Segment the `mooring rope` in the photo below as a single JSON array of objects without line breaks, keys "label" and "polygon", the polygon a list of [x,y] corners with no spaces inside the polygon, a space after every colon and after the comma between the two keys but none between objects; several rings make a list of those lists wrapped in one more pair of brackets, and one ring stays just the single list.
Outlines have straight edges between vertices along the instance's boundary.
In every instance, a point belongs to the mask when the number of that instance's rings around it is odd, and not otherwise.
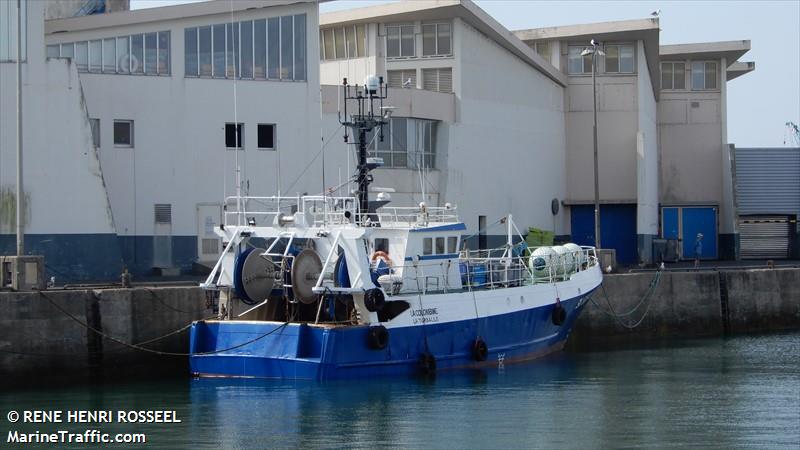
[{"label": "mooring rope", "polygon": [[622,327],[629,329],[633,329],[641,325],[648,314],[654,302],[650,301],[641,317],[635,322],[631,324],[622,320],[623,317],[629,316],[639,309],[649,298],[650,300],[659,283],[662,272],[660,269],[656,273],[647,290],[641,299],[634,308],[625,313],[620,314],[615,311],[611,303],[604,285],[601,285],[606,303],[610,312],[607,311],[596,302],[593,297],[590,297],[590,301],[604,313],[613,317]]},{"label": "mooring rope", "polygon": [[[223,349],[207,352],[202,352],[190,353],[161,351],[143,347],[139,344],[133,344],[125,342],[113,336],[107,334],[89,325],[66,310],[41,291],[38,292],[57,309],[69,317],[74,321],[102,337],[132,349],[163,356],[198,356],[216,354],[221,353],[243,347],[266,337],[281,329],[285,328],[290,322],[285,322],[278,327],[270,331],[245,342]],[[189,328],[190,324],[184,328]]]}]

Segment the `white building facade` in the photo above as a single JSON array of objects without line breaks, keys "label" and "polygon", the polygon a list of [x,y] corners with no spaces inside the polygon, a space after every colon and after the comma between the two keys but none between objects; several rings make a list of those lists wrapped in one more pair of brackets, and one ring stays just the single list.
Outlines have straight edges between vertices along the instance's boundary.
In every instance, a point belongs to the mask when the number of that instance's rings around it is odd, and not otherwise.
[{"label": "white building facade", "polygon": [[[139,275],[192,272],[194,264],[215,260],[222,244],[211,231],[225,213],[225,198],[237,194],[259,196],[350,192],[355,165],[354,136],[343,142],[341,80],[357,85],[369,74],[381,75],[388,84],[392,117],[383,138],[368,136],[370,155],[382,158],[385,166],[374,171],[375,187],[392,188],[395,205],[456,205],[467,228],[465,241],[472,247],[494,245],[506,228],[499,221],[510,212],[523,234],[529,226],[552,231],[558,239],[593,244],[592,63],[580,55],[590,39],[598,39],[605,54],[597,62],[598,139],[603,246],[615,248],[622,263],[650,262],[654,238],[682,239],[692,233],[693,207],[712,208],[717,258],[735,231],[730,207],[730,167],[727,153],[725,82],[753,69],[737,60],[749,47],[749,42],[659,47],[659,21],[653,19],[516,31],[507,30],[469,0],[403,2],[319,15],[316,1],[296,0],[219,1],[44,21],[44,9],[38,6],[34,22],[28,12],[28,86],[29,114],[46,117],[52,132],[26,131],[33,167],[47,174],[32,175],[30,241],[54,242],[51,235],[77,233],[83,237],[66,245],[30,247],[73,279],[108,278],[126,268]],[[0,63],[3,101],[1,180],[4,198],[13,183],[14,122],[4,119],[13,113],[13,64]],[[694,68],[703,62],[703,87],[694,89]],[[14,240],[3,208],[4,243],[12,246]],[[74,184],[59,208],[49,206]],[[71,260],[88,267],[69,275]],[[53,150],[56,146],[82,156],[81,160]],[[699,152],[702,170],[690,156]],[[686,180],[701,178],[696,187]]]}]

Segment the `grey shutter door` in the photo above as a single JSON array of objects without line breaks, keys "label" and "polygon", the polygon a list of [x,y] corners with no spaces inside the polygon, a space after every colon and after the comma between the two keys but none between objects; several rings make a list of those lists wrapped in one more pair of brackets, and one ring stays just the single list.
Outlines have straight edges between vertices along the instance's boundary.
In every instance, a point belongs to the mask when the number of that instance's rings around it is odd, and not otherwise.
[{"label": "grey shutter door", "polygon": [[448,68],[449,69],[439,69],[439,82],[438,91],[446,93],[453,93],[452,84],[452,69]]},{"label": "grey shutter door", "polygon": [[438,87],[438,76],[437,69],[423,69],[423,89],[432,91],[436,91]]},{"label": "grey shutter door", "polygon": [[738,223],[740,235],[740,258],[745,259],[783,259],[788,257],[791,230],[793,225],[786,216],[752,216],[750,217],[740,217]]},{"label": "grey shutter door", "polygon": [[402,88],[402,83],[403,71],[395,70],[391,70],[387,72],[388,80],[388,86],[392,88]]}]

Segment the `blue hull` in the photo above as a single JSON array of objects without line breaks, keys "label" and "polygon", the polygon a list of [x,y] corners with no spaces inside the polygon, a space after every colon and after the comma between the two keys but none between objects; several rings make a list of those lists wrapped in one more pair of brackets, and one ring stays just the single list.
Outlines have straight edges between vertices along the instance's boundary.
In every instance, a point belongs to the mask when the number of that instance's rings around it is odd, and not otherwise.
[{"label": "blue hull", "polygon": [[[284,324],[276,322],[238,321],[200,321],[192,324],[190,338],[190,371],[195,376],[245,377],[324,380],[386,376],[406,376],[420,373],[419,358],[426,350],[435,357],[437,370],[497,365],[536,358],[562,348],[590,292],[581,296],[560,302],[566,312],[566,320],[559,326],[551,321],[554,304],[517,312],[476,319],[389,329],[389,343],[384,350],[373,350],[368,345],[367,326],[326,328],[309,326],[305,324]],[[472,347],[478,335],[487,343],[488,355],[485,361],[475,361]]]}]

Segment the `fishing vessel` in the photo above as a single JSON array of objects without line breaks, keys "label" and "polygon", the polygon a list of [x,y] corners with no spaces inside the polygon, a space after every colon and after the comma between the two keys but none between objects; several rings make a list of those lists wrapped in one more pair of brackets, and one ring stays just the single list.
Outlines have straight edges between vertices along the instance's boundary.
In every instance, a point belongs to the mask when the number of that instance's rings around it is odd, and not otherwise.
[{"label": "fishing vessel", "polygon": [[[391,109],[383,105],[387,90],[382,78],[371,76],[360,86],[343,82],[344,112],[340,120],[355,140],[359,163],[354,180],[358,187],[353,196],[248,197],[238,193],[227,199],[223,221],[215,231],[224,241],[224,250],[202,286],[218,304],[219,318],[194,322],[190,331],[190,371],[198,377],[253,377],[320,380],[398,375],[430,374],[447,369],[502,365],[512,362],[533,359],[561,349],[585,303],[603,281],[595,249],[572,244],[531,249],[524,244],[511,214],[501,219],[508,239],[500,248],[470,250],[463,235],[466,229],[454,205],[389,207],[387,190],[380,190],[375,201],[368,200],[373,170],[381,161],[367,156],[367,133],[381,139]],[[347,103],[355,102],[355,111],[348,113]]]}]

